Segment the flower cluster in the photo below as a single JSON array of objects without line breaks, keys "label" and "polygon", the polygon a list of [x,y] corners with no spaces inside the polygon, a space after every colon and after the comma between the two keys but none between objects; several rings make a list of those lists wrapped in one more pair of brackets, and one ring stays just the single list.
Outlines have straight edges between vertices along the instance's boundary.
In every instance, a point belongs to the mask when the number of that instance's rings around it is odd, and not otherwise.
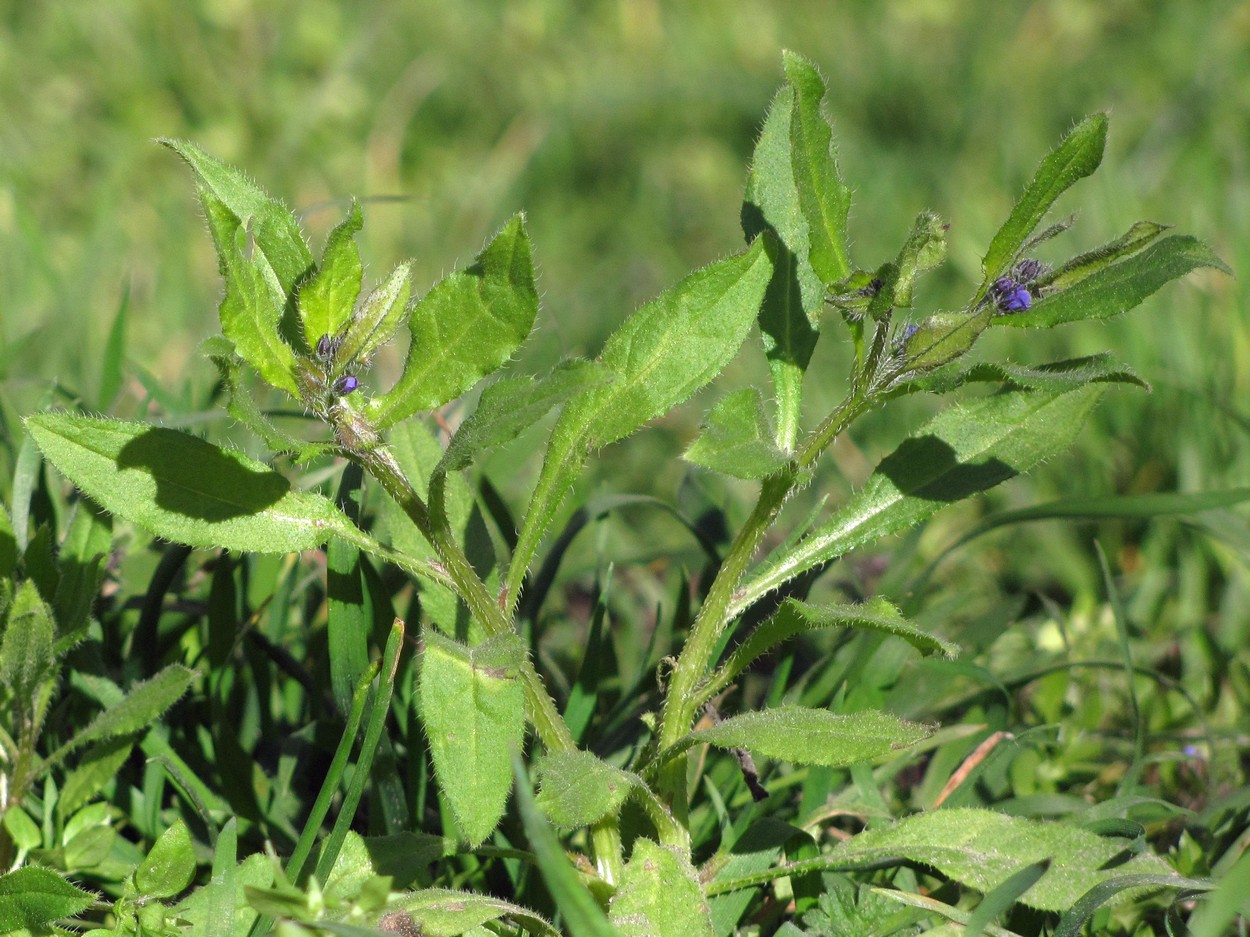
[{"label": "flower cluster", "polygon": [[1047,273],[1049,268],[1037,259],[1027,258],[1018,262],[1010,274],[997,278],[990,288],[989,293],[999,310],[1005,314],[1021,312],[1030,308],[1034,299],[1040,296],[1040,288],[1035,285],[1036,281]]}]

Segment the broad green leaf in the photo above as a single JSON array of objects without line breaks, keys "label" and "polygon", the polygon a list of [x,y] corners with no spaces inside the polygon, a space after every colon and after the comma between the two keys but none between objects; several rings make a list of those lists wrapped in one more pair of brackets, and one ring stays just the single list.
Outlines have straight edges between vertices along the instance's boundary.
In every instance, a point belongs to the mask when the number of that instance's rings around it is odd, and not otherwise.
[{"label": "broad green leaf", "polygon": [[274,864],[271,858],[263,853],[254,853],[232,868],[226,869],[224,846],[229,846],[232,854],[234,849],[233,830],[236,821],[232,818],[218,837],[218,849],[215,853],[211,880],[205,887],[194,889],[170,911],[191,925],[189,933],[206,937],[248,937],[258,913],[246,901],[252,889],[265,889],[273,886]]},{"label": "broad green leaf", "polygon": [[26,866],[0,876],[0,933],[9,933],[22,928],[42,932],[41,927],[59,919],[74,916],[85,910],[95,902],[95,896],[74,886],[53,871],[35,866]]},{"label": "broad green leaf", "polygon": [[1127,232],[1119,238],[1095,249],[1078,255],[1034,281],[1037,286],[1048,292],[1066,288],[1122,258],[1137,252],[1155,240],[1169,225],[1143,221],[1133,224]]},{"label": "broad green leaf", "polygon": [[631,855],[610,906],[610,919],[623,937],[712,937],[713,931],[709,907],[695,870],[688,859],[675,849],[662,846],[648,839],[641,838],[635,841]]},{"label": "broad green leaf", "polygon": [[1038,300],[1028,311],[994,317],[995,324],[1019,327],[1046,328],[1075,320],[1109,318],[1133,308],[1168,282],[1203,267],[1211,267],[1227,273],[1232,271],[1204,244],[1191,236],[1175,235],[1156,242],[1144,250],[1081,279],[1067,288]]},{"label": "broad green leaf", "polygon": [[932,734],[932,727],[904,721],[884,712],[870,711],[841,715],[827,711],[791,706],[782,706],[734,716],[712,727],[693,732],[691,736],[695,742],[706,742],[722,748],[743,748],[762,756],[794,763],[840,767],[875,758],[914,744]]},{"label": "broad green leaf", "polygon": [[825,286],[840,281],[850,273],[847,228],[851,191],[842,178],[837,162],[831,127],[820,106],[826,94],[825,83],[814,65],[799,55],[783,50],[783,66],[787,80],[793,92],[790,120],[790,154],[799,207],[807,224],[809,245],[808,261]]},{"label": "broad green leaf", "polygon": [[53,652],[55,627],[50,610],[40,597],[37,588],[30,580],[25,580],[18,588],[8,615],[8,621],[0,642],[0,684],[21,711],[29,714],[37,708],[40,684],[54,673],[56,663]]},{"label": "broad green leaf", "polygon": [[1071,907],[1092,885],[1127,874],[1168,874],[1170,870],[1164,860],[1145,852],[1120,863],[1111,863],[1123,852],[1123,841],[1097,835],[1078,827],[1011,817],[988,810],[955,808],[914,815],[890,827],[869,828],[834,849],[828,856],[831,861],[869,862],[890,857],[900,857],[935,868],[948,877],[988,894],[1025,866],[1048,858],[1053,862],[1047,874],[1020,897],[1023,904],[1042,910],[1061,911]]},{"label": "broad green leaf", "polygon": [[98,714],[95,718],[48,758],[49,765],[59,761],[70,751],[85,744],[144,731],[183,695],[195,677],[196,673],[181,665],[173,664],[163,669],[151,678],[133,685],[121,701]]},{"label": "broad green leaf", "polygon": [[827,521],[797,543],[771,556],[741,590],[730,607],[730,614],[737,613],[765,594],[796,576],[887,535],[916,526],[944,506],[970,497],[1027,470],[1069,446],[1104,391],[1100,386],[1088,385],[1071,391],[1003,392],[943,411],[883,460],[863,488]]},{"label": "broad green leaf", "polygon": [[474,264],[441,280],[416,306],[408,322],[411,340],[403,376],[391,391],[369,402],[368,416],[382,430],[420,411],[433,409],[460,395],[506,361],[530,332],[539,305],[530,246],[522,215],[515,215],[476,258]]},{"label": "broad green leaf", "polygon": [[524,692],[516,673],[525,657],[525,642],[516,634],[494,637],[473,648],[464,647],[431,630],[424,633],[418,688],[418,710],[427,735],[438,782],[450,805],[462,835],[472,846],[481,843],[494,829],[503,814],[512,781],[510,754],[522,746],[525,725]]},{"label": "broad green leaf", "polygon": [[173,150],[189,164],[195,174],[201,197],[206,203],[209,196],[222,205],[252,233],[259,257],[276,283],[283,298],[289,297],[295,286],[313,267],[313,260],[296,219],[288,208],[268,195],[242,173],[207,153],[189,141],[164,138],[157,141]]},{"label": "broad green leaf", "polygon": [[777,612],[757,627],[741,645],[736,648],[725,663],[702,691],[703,696],[710,698],[731,682],[757,659],[790,638],[807,631],[825,628],[857,628],[899,637],[924,654],[938,653],[948,658],[958,656],[958,646],[922,631],[907,621],[889,601],[879,596],[860,604],[852,605],[816,606],[788,598],[784,600]]},{"label": "broad green leaf", "polygon": [[83,416],[66,412],[47,412],[27,417],[26,427],[50,463],[106,509],[172,541],[200,547],[222,547],[241,552],[288,552],[317,548],[337,532],[352,533],[350,522],[330,501],[315,493],[294,491],[283,476],[237,451],[221,449],[189,434],[142,424]]},{"label": "broad green leaf", "polygon": [[286,300],[279,284],[266,276],[266,270],[244,223],[212,196],[204,194],[203,201],[210,228],[216,238],[221,270],[226,286],[219,310],[222,332],[232,343],[241,357],[254,367],[268,383],[295,396],[299,396],[294,352],[281,333],[281,316]]},{"label": "broad green leaf", "polygon": [[919,214],[897,260],[898,275],[893,285],[893,306],[904,308],[912,306],[915,283],[922,275],[939,266],[944,262],[947,250],[946,233],[948,226],[934,213],[926,211]]},{"label": "broad green leaf", "polygon": [[405,263],[399,266],[381,283],[370,292],[348,324],[340,346],[335,353],[335,371],[349,370],[357,359],[367,362],[375,350],[393,337],[409,307],[409,297],[411,289],[411,264]]},{"label": "broad green leaf", "polygon": [[197,865],[193,844],[189,832],[181,819],[177,819],[159,838],[134,874],[135,887],[141,895],[153,898],[168,898],[179,894],[189,886],[194,876]]},{"label": "broad green leaf", "polygon": [[321,262],[314,274],[301,284],[298,293],[298,305],[306,344],[310,350],[315,348],[322,337],[337,335],[350,319],[362,286],[363,268],[354,236],[361,230],[363,222],[360,206],[354,199],[347,216],[328,236]]},{"label": "broad green leaf", "polygon": [[508,595],[517,596],[526,570],[569,487],[578,475],[591,447],[604,446],[629,434],[648,421],[669,411],[711,380],[732,360],[754,318],[773,267],[761,237],[748,250],[694,272],[661,296],[639,309],[608,339],[599,360],[610,372],[613,382],[584,391],[567,404],[555,425],[538,481],[515,548],[506,586]]},{"label": "broad green leaf", "polygon": [[620,932],[612,925],[570,861],[554,831],[537,807],[519,752],[512,754],[512,767],[516,780],[516,798],[524,829],[544,881],[569,932],[580,937],[621,937]]},{"label": "broad green leaf", "polygon": [[[388,905],[395,925],[410,923],[415,928],[410,932],[425,937],[455,937],[478,926],[505,916],[523,923],[530,933],[558,935],[558,931],[542,917],[525,908],[494,897],[446,888],[429,888],[408,894]],[[406,921],[397,915],[408,915]]]},{"label": "broad green leaf", "polygon": [[760,394],[757,388],[747,388],[730,394],[718,401],[704,422],[701,433],[682,456],[689,462],[736,478],[757,479],[773,474],[790,461],[776,446]]},{"label": "broad green leaf", "polygon": [[780,446],[791,447],[797,434],[803,376],[815,346],[824,285],[809,260],[810,246],[808,226],[800,211],[791,152],[791,123],[796,93],[788,85],[774,97],[755,148],[741,210],[742,226],[749,243],[770,231],[776,242],[772,251],[773,269],[759,311],[759,322],[766,356],[774,386]]},{"label": "broad green leaf", "polygon": [[984,279],[978,295],[984,295],[997,277],[1003,274],[1059,196],[1076,182],[1092,173],[1101,162],[1105,144],[1108,122],[1105,113],[1088,116],[1069,132],[1041,163],[1033,178],[1017,201],[1008,219],[993,238],[982,263]]},{"label": "broad green leaf", "polygon": [[535,801],[544,814],[558,829],[569,830],[591,825],[617,811],[640,781],[637,776],[608,764],[587,751],[550,752],[538,765],[535,774],[539,788]]}]

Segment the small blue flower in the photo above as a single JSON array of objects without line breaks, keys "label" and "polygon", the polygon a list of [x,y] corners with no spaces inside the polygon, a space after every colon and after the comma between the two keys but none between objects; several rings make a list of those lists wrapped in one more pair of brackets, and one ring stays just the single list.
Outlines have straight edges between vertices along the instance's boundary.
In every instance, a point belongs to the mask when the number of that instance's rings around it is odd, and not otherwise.
[{"label": "small blue flower", "polygon": [[334,383],[333,388],[334,392],[340,396],[345,396],[355,391],[359,386],[359,381],[357,377],[349,374],[340,378]]},{"label": "small blue flower", "polygon": [[998,308],[1004,313],[1012,313],[1026,310],[1031,307],[1033,297],[1027,289],[1009,277],[1004,276],[998,278],[990,288],[990,292]]}]

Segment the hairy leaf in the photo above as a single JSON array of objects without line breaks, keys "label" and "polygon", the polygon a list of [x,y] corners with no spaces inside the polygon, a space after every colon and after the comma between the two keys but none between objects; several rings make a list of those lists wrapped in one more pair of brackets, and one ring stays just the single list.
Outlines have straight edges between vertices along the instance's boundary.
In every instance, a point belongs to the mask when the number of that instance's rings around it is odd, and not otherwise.
[{"label": "hairy leaf", "polygon": [[786,465],[789,460],[776,446],[759,391],[755,388],[747,388],[728,395],[717,403],[704,422],[701,433],[682,456],[689,462],[737,478],[758,479],[774,473]]},{"label": "hairy leaf", "polygon": [[0,875],[0,933],[10,933],[24,929],[28,932],[44,932],[44,927],[59,919],[73,916],[85,910],[95,902],[95,896],[78,888],[50,870],[32,864]]},{"label": "hairy leaf", "polygon": [[640,838],[634,844],[632,853],[611,903],[610,919],[623,937],[712,937],[713,932],[710,911],[696,872],[688,859],[675,849],[662,846],[648,839]]},{"label": "hairy leaf", "polygon": [[321,338],[336,336],[350,318],[362,286],[363,268],[358,248],[354,239],[363,226],[362,211],[354,199],[347,216],[328,236],[321,262],[313,275],[301,285],[298,294],[298,306],[303,326],[305,341],[310,350],[315,349]]},{"label": "hairy leaf", "polygon": [[640,782],[637,776],[608,764],[587,751],[552,752],[540,762],[535,772],[539,790],[534,801],[556,828],[568,830],[591,825],[616,811]]}]

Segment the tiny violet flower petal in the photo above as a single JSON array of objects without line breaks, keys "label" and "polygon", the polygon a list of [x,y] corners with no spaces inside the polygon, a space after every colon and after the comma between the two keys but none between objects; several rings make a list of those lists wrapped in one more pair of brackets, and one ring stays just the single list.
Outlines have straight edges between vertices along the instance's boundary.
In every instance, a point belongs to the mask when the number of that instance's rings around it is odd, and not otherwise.
[{"label": "tiny violet flower petal", "polygon": [[345,396],[357,390],[359,386],[359,379],[353,375],[344,375],[335,382],[333,386],[334,392],[340,396]]}]

